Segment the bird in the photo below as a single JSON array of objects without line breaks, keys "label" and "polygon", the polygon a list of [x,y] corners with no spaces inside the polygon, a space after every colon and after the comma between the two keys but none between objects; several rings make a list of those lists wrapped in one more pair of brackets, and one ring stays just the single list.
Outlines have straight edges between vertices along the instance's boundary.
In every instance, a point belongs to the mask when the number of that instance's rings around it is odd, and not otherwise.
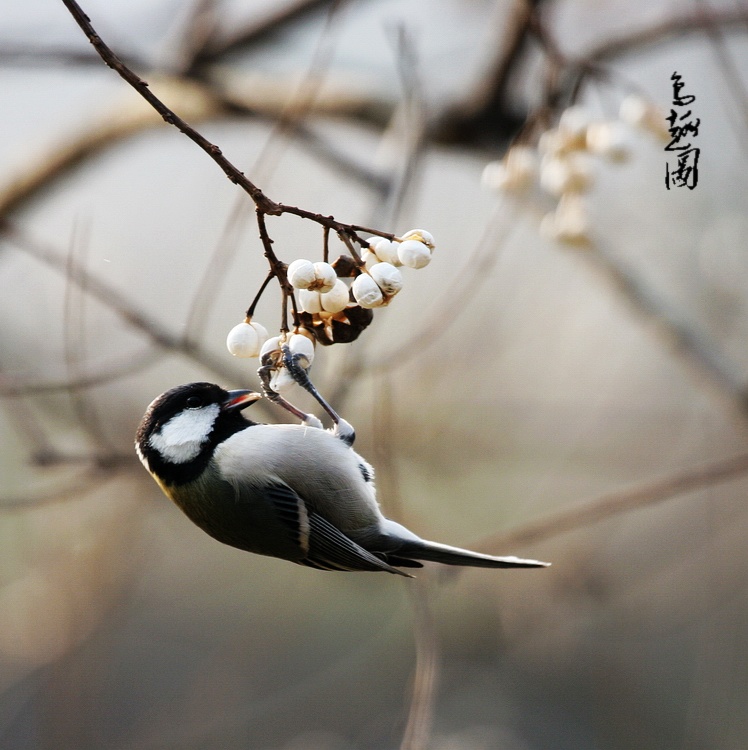
[{"label": "bird", "polygon": [[157,397],[148,407],[136,433],[135,446],[139,459],[164,492],[201,530],[220,542],[245,551],[273,557],[320,570],[349,571],[382,571],[412,578],[404,569],[422,568],[425,560],[449,565],[491,568],[546,568],[550,563],[510,556],[497,557],[422,539],[399,523],[384,517],[377,501],[373,467],[352,449],[354,430],[322,429],[318,419],[309,424],[266,424],[249,420],[241,412],[264,395],[247,389],[227,390],[213,383],[197,382],[174,387]]}]

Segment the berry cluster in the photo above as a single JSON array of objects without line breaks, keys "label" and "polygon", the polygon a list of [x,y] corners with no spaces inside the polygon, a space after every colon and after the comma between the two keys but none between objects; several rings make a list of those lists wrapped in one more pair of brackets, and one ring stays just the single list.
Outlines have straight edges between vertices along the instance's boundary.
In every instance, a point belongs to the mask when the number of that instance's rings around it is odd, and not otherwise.
[{"label": "berry cluster", "polygon": [[316,262],[301,258],[286,266],[286,278],[293,291],[295,318],[294,330],[270,337],[265,327],[253,321],[250,314],[230,331],[227,337],[227,348],[232,355],[243,358],[260,358],[264,366],[270,366],[273,372],[269,386],[281,394],[295,383],[285,368],[282,348],[285,344],[298,363],[306,370],[311,366],[316,342],[326,345],[352,342],[373,319],[373,309],[386,306],[403,287],[401,267],[424,268],[430,261],[434,246],[434,237],[427,230],[415,229],[392,239],[372,236],[360,257],[341,256],[332,264],[324,261]]},{"label": "berry cluster", "polygon": [[632,149],[630,127],[637,127],[661,137],[667,136],[664,115],[651,103],[637,95],[630,95],[621,102],[618,120],[600,120],[580,106],[569,107],[561,113],[556,127],[543,131],[534,147],[518,144],[510,148],[503,159],[486,164],[482,178],[483,184],[492,190],[515,195],[526,193],[536,186],[557,201],[555,209],[543,217],[539,230],[544,236],[563,243],[581,246],[589,244],[590,223],[588,209],[584,196],[592,187],[595,179],[596,159],[600,158],[619,163],[628,160]]}]

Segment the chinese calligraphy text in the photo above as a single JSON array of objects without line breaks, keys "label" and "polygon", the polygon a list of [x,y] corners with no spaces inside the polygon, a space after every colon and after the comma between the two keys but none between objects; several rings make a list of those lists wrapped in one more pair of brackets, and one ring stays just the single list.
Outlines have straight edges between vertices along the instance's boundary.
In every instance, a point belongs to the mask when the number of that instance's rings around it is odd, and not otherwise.
[{"label": "chinese calligraphy text", "polygon": [[667,189],[673,187],[686,187],[692,191],[696,186],[698,181],[698,165],[700,153],[700,149],[694,145],[692,139],[699,135],[700,119],[693,116],[693,110],[689,107],[697,98],[693,95],[681,93],[685,85],[680,74],[674,72],[671,77],[673,94],[670,112],[666,119],[669,125],[668,129],[671,139],[665,148],[666,152],[672,153],[675,159],[675,163],[669,161],[666,165],[666,176],[665,180]]}]

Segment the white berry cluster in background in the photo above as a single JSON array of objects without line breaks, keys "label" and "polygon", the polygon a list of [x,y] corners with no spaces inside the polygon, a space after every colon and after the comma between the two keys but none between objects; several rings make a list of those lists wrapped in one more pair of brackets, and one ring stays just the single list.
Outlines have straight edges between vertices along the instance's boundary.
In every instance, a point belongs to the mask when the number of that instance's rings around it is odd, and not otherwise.
[{"label": "white berry cluster in background", "polygon": [[270,338],[266,328],[253,320],[250,314],[229,332],[226,343],[229,351],[233,356],[244,358],[260,358],[264,364],[270,363],[273,374],[270,381],[271,387],[281,394],[295,383],[283,365],[282,345],[287,345],[291,353],[298,356],[297,362],[306,370],[312,365],[316,344],[348,343],[356,339],[360,333],[372,321],[374,309],[387,306],[403,287],[403,268],[421,269],[430,263],[435,244],[432,234],[424,229],[414,229],[390,240],[385,237],[371,237],[360,258],[343,256],[333,263],[323,261],[315,262],[302,258],[294,260],[286,267],[286,278],[293,290],[296,323],[293,330]]},{"label": "white berry cluster in background", "polygon": [[483,169],[482,182],[487,188],[504,194],[522,195],[537,187],[556,202],[555,209],[544,216],[540,225],[541,234],[558,242],[578,246],[590,245],[590,220],[585,194],[593,187],[600,159],[615,163],[625,162],[632,153],[632,128],[638,128],[662,138],[668,137],[664,115],[655,105],[638,95],[631,95],[622,100],[617,120],[602,120],[577,104],[562,111],[556,126],[543,132],[534,146],[518,144],[511,147],[502,160],[491,162]]}]

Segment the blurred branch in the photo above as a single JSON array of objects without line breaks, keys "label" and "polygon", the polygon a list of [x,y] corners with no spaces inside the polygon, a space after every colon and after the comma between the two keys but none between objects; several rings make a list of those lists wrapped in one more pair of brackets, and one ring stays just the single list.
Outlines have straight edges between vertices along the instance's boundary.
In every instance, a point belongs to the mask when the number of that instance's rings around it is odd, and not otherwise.
[{"label": "blurred branch", "polygon": [[[433,615],[430,604],[429,571],[425,568],[415,581],[407,581],[406,590],[413,617],[413,634],[416,653],[416,663],[413,671],[411,697],[407,723],[399,750],[424,750],[428,746],[431,735],[439,669],[439,647]],[[396,411],[392,399],[391,383],[385,370],[375,381],[376,392],[373,401],[373,447],[377,468],[377,484],[387,516],[405,522],[394,448],[396,444],[397,426],[395,422]]]},{"label": "blurred branch", "polygon": [[152,92],[148,84],[123,63],[98,35],[88,18],[75,0],[62,0],[62,1],[105,63],[116,72],[142,96],[165,121],[178,129],[210,157],[221,169],[229,180],[245,191],[253,201],[259,213],[263,215],[278,216],[286,213],[317,223],[334,231],[342,237],[349,237],[364,247],[367,243],[357,234],[363,232],[392,239],[392,234],[358,225],[336,221],[332,216],[326,216],[294,206],[277,203],[272,200],[225,156],[219,147],[211,142],[172,110]]},{"label": "blurred branch", "polygon": [[[26,43],[16,44],[12,41],[3,41],[0,47],[0,66],[10,66],[29,67],[30,65],[45,66],[53,65],[58,66],[92,66],[101,64],[100,57],[90,51],[49,45],[35,47]],[[128,54],[121,58],[134,67],[146,67],[146,61]]]},{"label": "blurred branch", "polygon": [[[590,74],[601,74],[600,64],[623,55],[694,33],[723,34],[725,30],[748,23],[748,9],[695,11],[610,38],[577,55],[565,54],[547,31],[539,14],[544,0],[515,0],[508,20],[501,18],[501,28],[497,31],[496,55],[475,90],[456,105],[452,105],[434,120],[430,129],[431,138],[438,141],[473,145],[507,139],[515,134],[526,121],[526,116],[516,113],[508,100],[509,85],[525,60],[530,39],[537,39],[556,72],[547,81],[546,101],[552,104],[561,99],[563,92],[577,88],[581,79]],[[740,91],[741,87],[736,88],[733,81],[730,89]]]},{"label": "blurred branch", "polygon": [[[3,408],[17,433],[23,437],[30,447],[30,452],[34,460],[41,463],[47,458],[55,456],[55,451],[44,429],[35,413],[23,399],[16,399],[3,401]],[[5,376],[0,367],[0,384]]]},{"label": "blurred branch", "polygon": [[432,731],[434,708],[439,670],[439,650],[433,613],[430,606],[430,592],[426,578],[423,574],[418,580],[408,582],[407,591],[411,604],[414,617],[413,627],[416,651],[416,662],[413,678],[412,694],[407,723],[399,750],[424,750],[428,747]]},{"label": "blurred branch", "polygon": [[[109,108],[87,122],[80,125],[77,131],[24,160],[21,171],[2,180],[0,187],[0,216],[7,215],[47,188],[71,169],[116,143],[146,130],[164,125],[163,121],[152,108],[133,106],[130,100]],[[192,120],[201,122],[214,117],[234,113],[247,117],[276,120],[271,108],[263,112],[240,100],[234,95],[216,91],[215,87],[183,79],[158,75],[152,79],[151,86],[168,94],[182,112]],[[385,193],[388,183],[387,178],[339,150],[328,140],[320,136],[310,127],[301,122],[289,125],[290,131],[309,152],[343,174],[380,194]]]},{"label": "blurred branch", "polygon": [[102,369],[72,378],[30,381],[26,378],[16,377],[0,374],[0,397],[6,397],[39,395],[71,390],[88,388],[105,385],[143,370],[160,360],[164,354],[163,350],[150,347],[137,354],[132,354],[121,362],[111,364]]},{"label": "blurred branch", "polygon": [[271,34],[276,33],[289,24],[301,20],[306,16],[328,5],[339,5],[341,0],[295,0],[295,2],[287,2],[268,5],[265,14],[242,28],[234,29],[222,39],[217,39],[217,32],[207,38],[202,48],[196,49],[192,62],[188,69],[193,71],[199,66],[212,63],[229,54],[238,52],[262,40]]},{"label": "blurred branch", "polygon": [[[136,306],[123,294],[95,276],[75,262],[68,263],[66,259],[31,239],[13,227],[6,220],[0,220],[0,229],[6,240],[22,251],[67,277],[71,283],[84,288],[93,297],[116,313],[127,323],[147,335],[153,343],[163,349],[180,354],[205,367],[229,382],[241,382],[245,379],[242,374],[225,365],[222,358],[217,357],[198,344],[172,332],[155,321],[152,316]],[[16,389],[14,395],[21,395],[27,392],[23,389]],[[267,408],[263,401],[256,406]]]},{"label": "blurred branch", "polygon": [[611,38],[588,50],[577,59],[592,63],[602,62],[646,47],[664,43],[692,33],[704,33],[707,28],[739,26],[748,23],[748,10],[743,9],[735,10],[714,10],[709,12],[697,11],[660,22],[639,30]]},{"label": "blurred branch", "polygon": [[[22,170],[18,175],[5,180],[0,187],[0,217],[4,216],[66,173],[71,168],[113,143],[161,123],[152,109],[140,106],[133,107],[129,102],[113,108],[81,126],[79,131],[44,151],[37,156],[25,159]],[[200,121],[221,113],[223,105],[212,96],[206,88],[174,78],[159,77],[154,82],[159,89],[163,89],[178,102],[181,109],[194,119]]]},{"label": "blurred branch", "polygon": [[[89,247],[89,225],[82,227],[76,222],[69,249],[66,267],[66,278],[63,306],[63,348],[68,380],[76,382],[84,372],[87,356],[86,309],[87,294],[86,283],[87,277],[83,277],[80,284],[71,283],[74,267],[85,268],[87,254]],[[79,423],[90,442],[93,452],[104,459],[116,451],[113,446],[94,403],[80,386],[71,386],[68,390],[68,395]]]},{"label": "blurred branch", "polygon": [[177,31],[175,40],[171,45],[167,42],[167,67],[176,74],[187,77],[194,68],[197,59],[216,36],[218,24],[218,17],[217,12],[218,0],[191,0],[190,6],[186,8],[187,18]]},{"label": "blurred branch", "polygon": [[431,125],[430,134],[437,141],[449,143],[474,143],[508,138],[517,131],[524,118],[512,110],[507,100],[507,90],[512,76],[523,59],[531,33],[531,21],[542,0],[514,0],[508,19],[502,17],[497,32],[496,53],[475,90],[461,101],[448,107]]},{"label": "blurred branch", "polygon": [[[748,91],[741,75],[740,70],[726,42],[724,29],[715,23],[709,9],[704,7],[704,3],[700,2],[704,19],[705,32],[711,44],[717,63],[720,68],[728,89],[731,93],[730,101],[736,102],[743,122],[735,122],[735,114],[731,112],[730,121],[738,141],[743,149],[744,153],[748,153],[748,144],[746,144],[745,131],[748,127]],[[748,23],[748,11],[746,11],[745,23]]]},{"label": "blurred branch", "polygon": [[626,268],[620,260],[597,247],[584,254],[584,258],[628,304],[635,313],[651,324],[658,337],[675,354],[694,371],[702,382],[712,387],[716,395],[733,411],[737,410],[743,417],[748,416],[748,389],[740,374],[734,374],[731,364],[713,343],[711,339],[695,330],[656,294],[645,286],[633,272]]},{"label": "blurred branch", "polygon": [[748,453],[743,453],[728,459],[724,459],[672,474],[632,488],[606,494],[592,501],[559,511],[515,529],[486,537],[479,542],[476,548],[484,552],[521,547],[537,543],[602,521],[620,514],[648,507],[683,494],[697,491],[724,482],[745,477],[748,473]]},{"label": "blurred branch", "polygon": [[[91,466],[66,482],[57,482],[51,490],[36,493],[28,492],[18,496],[0,496],[0,513],[59,503],[78,498],[83,494],[120,474],[124,466],[135,466],[136,457],[129,455],[123,456],[107,455],[108,463],[101,463],[93,462]],[[84,460],[91,462],[91,458],[87,456]]]},{"label": "blurred branch", "polygon": [[427,131],[427,107],[422,83],[420,79],[416,45],[411,33],[401,24],[394,29],[394,39],[393,43],[402,95],[401,101],[390,121],[389,128],[392,138],[397,140],[397,146],[402,154],[399,159],[399,167],[393,176],[384,200],[377,204],[373,223],[385,223],[393,226],[403,209],[416,177],[425,151]]}]

